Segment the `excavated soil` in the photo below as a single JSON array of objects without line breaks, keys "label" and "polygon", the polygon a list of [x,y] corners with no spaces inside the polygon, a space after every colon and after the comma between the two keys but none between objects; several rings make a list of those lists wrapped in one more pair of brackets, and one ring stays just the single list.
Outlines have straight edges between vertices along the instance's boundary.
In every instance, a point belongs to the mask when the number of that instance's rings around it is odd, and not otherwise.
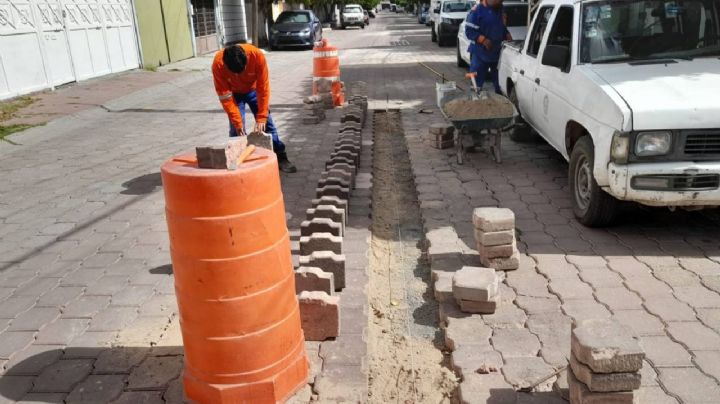
[{"label": "excavated soil", "polygon": [[495,96],[492,95],[487,98],[475,100],[463,99],[456,99],[451,101],[444,105],[443,109],[449,118],[462,120],[469,119],[477,119],[500,118],[509,117],[513,115],[513,107],[509,100],[503,97]]},{"label": "excavated soil", "polygon": [[371,310],[369,328],[369,403],[454,403],[453,395],[458,383],[455,374],[446,367],[449,359],[438,347],[440,334],[437,322],[437,304],[432,297],[429,268],[420,248],[423,239],[420,212],[399,111],[378,111],[374,113],[375,125],[373,153],[373,216],[369,287],[368,291]]}]

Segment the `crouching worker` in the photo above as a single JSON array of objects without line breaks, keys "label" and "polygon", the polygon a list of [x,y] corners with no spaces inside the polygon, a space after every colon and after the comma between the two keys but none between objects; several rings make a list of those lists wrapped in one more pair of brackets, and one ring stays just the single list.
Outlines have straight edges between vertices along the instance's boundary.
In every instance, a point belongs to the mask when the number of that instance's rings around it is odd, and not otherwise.
[{"label": "crouching worker", "polygon": [[249,44],[238,44],[229,46],[217,52],[212,65],[212,70],[215,88],[221,104],[228,116],[230,123],[230,137],[242,136],[246,135],[245,125],[245,105],[249,106],[255,118],[255,126],[253,132],[268,132],[272,135],[273,148],[277,156],[280,170],[287,173],[293,173],[297,171],[296,167],[288,160],[285,150],[285,146],[279,138],[277,130],[269,111],[270,89],[268,66],[264,55],[261,50]]}]

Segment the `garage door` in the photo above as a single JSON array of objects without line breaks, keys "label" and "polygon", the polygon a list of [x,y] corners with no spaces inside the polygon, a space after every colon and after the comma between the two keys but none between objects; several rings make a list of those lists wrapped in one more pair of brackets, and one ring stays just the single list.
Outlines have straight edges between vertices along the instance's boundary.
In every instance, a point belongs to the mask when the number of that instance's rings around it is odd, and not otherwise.
[{"label": "garage door", "polygon": [[138,52],[130,0],[0,0],[0,90],[0,98],[6,98],[77,80],[81,80],[138,67]]}]

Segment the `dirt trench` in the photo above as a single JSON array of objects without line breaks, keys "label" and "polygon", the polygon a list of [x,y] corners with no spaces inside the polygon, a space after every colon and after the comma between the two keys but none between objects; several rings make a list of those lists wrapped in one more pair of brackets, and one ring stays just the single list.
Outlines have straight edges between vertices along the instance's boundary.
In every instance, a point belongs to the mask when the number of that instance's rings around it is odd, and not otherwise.
[{"label": "dirt trench", "polygon": [[369,403],[452,403],[457,381],[455,374],[446,367],[450,357],[441,351],[441,332],[438,326],[437,304],[432,295],[429,266],[422,252],[423,233],[419,206],[399,110],[374,111],[373,180],[373,214],[369,288],[370,315],[368,353],[369,359]]}]

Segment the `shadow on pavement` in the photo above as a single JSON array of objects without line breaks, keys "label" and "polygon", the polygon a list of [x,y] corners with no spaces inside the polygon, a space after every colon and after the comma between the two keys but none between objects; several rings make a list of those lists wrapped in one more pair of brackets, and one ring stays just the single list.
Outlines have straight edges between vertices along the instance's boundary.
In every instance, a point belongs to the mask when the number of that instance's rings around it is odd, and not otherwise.
[{"label": "shadow on pavement", "polygon": [[152,268],[148,271],[152,274],[162,275],[162,274],[166,275],[170,275],[173,274],[173,269],[172,264],[166,264],[153,268]]},{"label": "shadow on pavement", "polygon": [[106,403],[117,399],[121,402],[153,402],[184,403],[181,374],[183,365],[183,350],[181,346],[143,347],[127,347],[119,346],[108,348],[72,347],[52,349],[15,361],[11,359],[4,374],[0,378],[0,402],[30,401],[38,403]]},{"label": "shadow on pavement", "polygon": [[121,191],[121,194],[128,195],[145,195],[154,192],[157,188],[162,186],[161,176],[159,172],[146,174],[134,178],[123,183],[122,186],[127,189]]}]

